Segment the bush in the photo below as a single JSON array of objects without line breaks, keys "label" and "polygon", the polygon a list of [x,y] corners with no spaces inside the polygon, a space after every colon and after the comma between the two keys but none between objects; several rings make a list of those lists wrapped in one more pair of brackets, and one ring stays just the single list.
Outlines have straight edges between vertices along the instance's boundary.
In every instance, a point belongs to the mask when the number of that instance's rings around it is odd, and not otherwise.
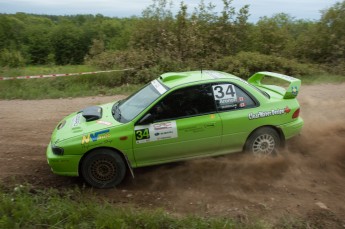
[{"label": "bush", "polygon": [[327,64],[323,65],[323,68],[328,72],[332,74],[340,75],[344,76],[345,74],[345,63],[340,61],[338,61],[338,62],[330,64]]},{"label": "bush", "polygon": [[246,79],[253,74],[259,71],[268,71],[277,72],[288,75],[293,76],[303,76],[307,75],[320,74],[324,73],[322,70],[313,65],[300,63],[293,59],[289,59],[281,57],[270,55],[266,55],[254,52],[241,52],[234,56],[228,56],[218,60],[214,63],[214,68],[218,70],[225,71]]},{"label": "bush", "polygon": [[25,60],[19,51],[5,49],[0,52],[0,66],[15,67],[25,66]]},{"label": "bush", "polygon": [[103,69],[124,68],[134,68],[134,71],[125,72],[121,80],[121,83],[130,83],[139,84],[146,83],[155,78],[162,73],[174,71],[186,71],[204,68],[205,69],[213,69],[228,72],[243,78],[247,78],[256,72],[261,71],[271,71],[294,76],[301,76],[325,73],[313,65],[309,65],[297,62],[296,60],[275,56],[261,54],[253,52],[241,52],[234,56],[228,56],[215,61],[210,59],[199,59],[201,60],[188,59],[182,62],[181,60],[152,51],[142,50],[132,50],[126,51],[104,52],[89,60],[89,63]]},{"label": "bush", "polygon": [[115,51],[111,52],[107,51],[100,54],[94,57],[87,62],[90,64],[96,66],[102,69],[118,69],[133,68],[133,71],[124,72],[121,82],[124,83],[130,83],[139,84],[146,83],[153,79],[158,77],[161,74],[165,72],[182,70],[181,64],[179,61],[171,59],[170,57],[161,56],[153,51],[143,50],[129,50],[127,51]]}]

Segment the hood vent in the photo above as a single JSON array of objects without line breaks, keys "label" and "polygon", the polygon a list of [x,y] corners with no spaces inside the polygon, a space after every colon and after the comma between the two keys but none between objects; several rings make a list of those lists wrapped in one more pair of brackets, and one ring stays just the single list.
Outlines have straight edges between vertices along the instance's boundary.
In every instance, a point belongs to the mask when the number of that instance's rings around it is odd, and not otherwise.
[{"label": "hood vent", "polygon": [[90,106],[92,107],[88,107],[80,111],[82,114],[82,115],[86,120],[86,122],[97,120],[101,118],[102,116],[102,108],[98,106]]}]

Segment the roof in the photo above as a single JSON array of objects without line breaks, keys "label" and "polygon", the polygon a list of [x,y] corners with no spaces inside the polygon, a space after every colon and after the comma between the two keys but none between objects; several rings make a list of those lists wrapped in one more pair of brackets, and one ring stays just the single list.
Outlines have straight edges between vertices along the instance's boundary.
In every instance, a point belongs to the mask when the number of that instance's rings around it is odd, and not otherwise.
[{"label": "roof", "polygon": [[171,88],[184,84],[186,84],[199,81],[206,81],[221,79],[239,79],[239,77],[233,75],[228,73],[218,71],[206,70],[202,70],[204,71],[199,71],[179,72],[175,72],[165,73],[163,74],[159,77],[160,81],[170,88]]}]

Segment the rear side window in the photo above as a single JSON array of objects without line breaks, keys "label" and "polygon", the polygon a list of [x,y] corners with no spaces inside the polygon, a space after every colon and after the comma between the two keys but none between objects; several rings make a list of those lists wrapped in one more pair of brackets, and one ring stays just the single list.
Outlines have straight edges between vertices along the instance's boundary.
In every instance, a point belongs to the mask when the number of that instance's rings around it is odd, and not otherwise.
[{"label": "rear side window", "polygon": [[256,105],[255,101],[243,90],[237,86],[232,84],[226,83],[219,83],[221,84],[213,85],[212,87],[214,99],[216,103],[217,110],[220,111],[225,111],[256,107]]}]

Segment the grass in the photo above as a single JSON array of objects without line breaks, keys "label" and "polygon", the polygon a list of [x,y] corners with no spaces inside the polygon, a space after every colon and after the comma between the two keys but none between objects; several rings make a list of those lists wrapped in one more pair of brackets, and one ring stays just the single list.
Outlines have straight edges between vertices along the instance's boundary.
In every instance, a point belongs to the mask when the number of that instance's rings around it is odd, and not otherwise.
[{"label": "grass", "polygon": [[[83,76],[76,76],[73,78],[64,78],[34,79],[35,82],[28,80],[13,80],[0,82],[0,99],[35,99],[58,98],[76,97],[100,95],[106,95],[123,94],[128,95],[142,86],[142,85],[121,85],[93,82],[97,80],[94,77],[102,78],[102,75],[85,75]],[[111,77],[106,77],[107,79],[100,79],[100,81],[104,80],[108,80]]]},{"label": "grass", "polygon": [[100,70],[97,68],[92,66],[86,65],[71,65],[59,66],[51,65],[53,66],[45,65],[43,66],[30,66],[15,68],[4,67],[0,67],[0,76],[5,77],[23,76],[36,75],[52,74],[65,73],[69,73],[88,72]]},{"label": "grass", "polygon": [[[56,98],[76,97],[102,95],[106,95],[123,94],[128,95],[139,89],[143,85],[129,85],[125,83],[129,81],[126,74],[122,72],[113,72],[90,75],[85,75],[38,79],[14,80],[8,80],[0,81],[0,99],[33,99]],[[0,75],[5,76],[14,76],[31,75],[84,72],[99,70],[93,67],[85,65],[69,65],[67,66],[30,66],[26,68],[18,68],[14,69],[4,68],[0,68]],[[345,76],[329,75],[320,75],[316,76],[307,76],[301,77],[302,81],[302,85],[326,83],[341,83],[345,82]]]},{"label": "grass", "polygon": [[[139,89],[143,85],[130,85],[123,82],[126,82],[123,72],[111,72],[109,73],[104,73],[89,75],[67,76],[63,77],[36,79],[14,80],[8,80],[0,81],[0,99],[36,99],[55,98],[78,97],[84,96],[105,95],[123,94],[128,95]],[[69,71],[59,72],[58,73],[68,73],[76,72],[83,67],[77,66],[75,70],[69,65]],[[31,74],[38,74],[37,72]],[[86,70],[85,66],[84,70]]]},{"label": "grass", "polygon": [[33,189],[28,185],[18,185],[12,189],[6,188],[0,184],[0,228],[86,228],[185,228],[216,228],[267,228],[262,222],[256,222],[252,223],[248,222],[243,223],[230,218],[221,217],[215,218],[208,218],[196,216],[175,217],[160,209],[153,210],[137,209],[127,206],[116,206],[106,201],[97,199],[91,195],[87,195],[86,191],[78,188],[67,190],[61,190],[51,189],[41,190]]}]

